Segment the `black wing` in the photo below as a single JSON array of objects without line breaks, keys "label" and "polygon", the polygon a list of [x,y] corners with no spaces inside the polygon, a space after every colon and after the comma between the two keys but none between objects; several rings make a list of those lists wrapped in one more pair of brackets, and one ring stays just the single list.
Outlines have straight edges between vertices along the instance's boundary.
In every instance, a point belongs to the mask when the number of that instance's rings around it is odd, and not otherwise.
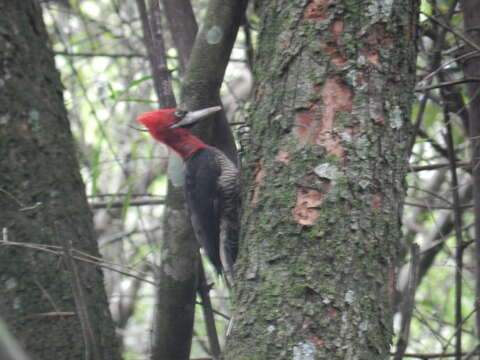
[{"label": "black wing", "polygon": [[185,194],[195,235],[200,244],[204,249],[219,274],[222,272],[222,267],[219,250],[220,247],[219,232],[220,213],[222,205],[218,185],[218,179],[221,173],[221,170],[215,159],[216,155],[214,151],[208,148],[197,150],[186,162],[186,171]]}]

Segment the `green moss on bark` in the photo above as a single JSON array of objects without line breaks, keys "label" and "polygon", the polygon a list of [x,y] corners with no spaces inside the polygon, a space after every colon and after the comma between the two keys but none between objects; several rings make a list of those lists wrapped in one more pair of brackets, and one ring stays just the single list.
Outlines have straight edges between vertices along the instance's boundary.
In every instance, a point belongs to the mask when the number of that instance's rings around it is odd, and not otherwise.
[{"label": "green moss on bark", "polygon": [[416,8],[402,1],[379,4],[375,2],[319,2],[294,0],[286,2],[259,1],[258,8],[262,20],[256,63],[257,80],[250,124],[252,136],[247,148],[243,173],[244,199],[240,256],[237,267],[238,278],[235,299],[236,306],[234,328],[227,345],[226,359],[387,359],[392,332],[389,299],[391,274],[398,250],[400,234],[399,220],[403,196],[409,138],[408,122],[414,77],[414,40]]}]

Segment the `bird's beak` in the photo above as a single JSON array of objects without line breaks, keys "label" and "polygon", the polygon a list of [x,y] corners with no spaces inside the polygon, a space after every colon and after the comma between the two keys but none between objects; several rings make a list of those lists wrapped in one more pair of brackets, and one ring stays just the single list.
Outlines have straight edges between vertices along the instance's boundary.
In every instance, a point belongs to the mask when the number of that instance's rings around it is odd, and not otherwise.
[{"label": "bird's beak", "polygon": [[171,128],[169,129],[185,126],[191,125],[204,118],[208,116],[221,110],[222,108],[219,106],[213,106],[215,107],[211,107],[203,109],[192,111],[187,112],[185,116],[178,122],[168,127]]}]

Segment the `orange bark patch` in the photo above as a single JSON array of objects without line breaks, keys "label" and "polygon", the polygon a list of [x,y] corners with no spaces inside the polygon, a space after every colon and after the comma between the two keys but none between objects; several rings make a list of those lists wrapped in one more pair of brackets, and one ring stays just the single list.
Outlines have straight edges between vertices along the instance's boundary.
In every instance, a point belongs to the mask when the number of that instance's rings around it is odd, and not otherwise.
[{"label": "orange bark patch", "polygon": [[377,212],[383,209],[384,196],[380,191],[376,191],[378,192],[373,193],[371,199],[371,206],[373,210]]},{"label": "orange bark patch", "polygon": [[346,133],[350,135],[355,135],[359,133],[361,128],[360,127],[359,125],[354,125],[356,126],[346,126],[344,130],[344,133]]},{"label": "orange bark patch", "polygon": [[316,138],[316,144],[324,146],[327,150],[327,154],[334,154],[342,158],[344,152],[340,137],[332,131],[334,127],[336,112],[341,111],[352,112],[352,93],[349,87],[343,84],[339,78],[335,77],[329,77],[326,81],[321,91],[323,102],[322,123]]},{"label": "orange bark patch", "polygon": [[263,166],[262,162],[258,161],[256,164],[255,171],[254,184],[255,184],[252,195],[251,200],[251,204],[254,205],[257,203],[259,196],[260,191],[260,187],[264,184],[263,178],[265,170]]},{"label": "orange bark patch", "polygon": [[264,87],[262,86],[258,86],[260,87],[257,87],[255,95],[255,99],[257,100],[261,98],[263,96],[264,92]]},{"label": "orange bark patch", "polygon": [[342,143],[341,137],[337,134],[331,133],[322,133],[318,135],[316,140],[318,144],[322,145],[326,150],[326,156],[331,155],[335,155],[339,158],[343,158],[344,153],[344,149]]},{"label": "orange bark patch", "polygon": [[297,130],[297,135],[304,144],[308,143],[311,136],[310,135],[312,129],[315,129],[316,125],[315,117],[316,113],[315,108],[305,111],[301,111],[297,116],[296,120]]},{"label": "orange bark patch", "polygon": [[328,317],[332,319],[337,318],[338,314],[338,312],[335,308],[331,307],[327,310]]},{"label": "orange bark patch", "polygon": [[312,0],[307,6],[304,11],[303,14],[303,19],[306,20],[316,21],[323,20],[327,18],[327,11],[328,7],[330,4],[331,0]]},{"label": "orange bark patch", "polygon": [[[296,206],[292,211],[293,219],[298,223],[305,226],[313,226],[320,213],[320,206],[325,198],[325,194],[319,191],[314,189],[300,188],[297,192]],[[327,191],[331,184],[326,184],[325,189],[326,187]]]},{"label": "orange bark patch", "polygon": [[289,153],[287,151],[281,150],[277,153],[277,154],[275,159],[280,162],[285,163],[283,164],[288,164],[289,160]]},{"label": "orange bark patch", "polygon": [[339,66],[340,66],[344,65],[347,61],[348,60],[337,52],[331,56],[331,61],[334,65]]},{"label": "orange bark patch", "polygon": [[334,125],[336,112],[339,111],[352,112],[352,92],[350,88],[342,83],[340,79],[336,77],[329,77],[322,88],[321,93],[323,100],[322,128],[321,131],[331,131]]},{"label": "orange bark patch", "polygon": [[337,52],[337,48],[334,47],[330,45],[326,45],[323,49],[323,52],[330,55],[335,53]]},{"label": "orange bark patch", "polygon": [[332,28],[332,32],[337,40],[337,42],[343,33],[343,21],[338,20],[334,22]]},{"label": "orange bark patch", "polygon": [[397,274],[396,267],[393,265],[389,265],[388,272],[388,288],[389,298],[392,299],[393,299],[396,289],[396,284]]},{"label": "orange bark patch", "polygon": [[362,85],[364,85],[367,81],[365,74],[362,72],[358,72],[356,79],[357,83],[357,84]]},{"label": "orange bark patch", "polygon": [[324,53],[331,55],[331,61],[334,65],[339,66],[340,66],[344,65],[347,61],[347,59],[341,55],[337,48],[334,47],[330,45],[326,45],[323,49]]},{"label": "orange bark patch", "polygon": [[384,30],[382,26],[377,26],[374,30],[369,33],[367,39],[368,44],[376,48],[388,48],[392,46],[393,46],[393,39],[387,35],[386,35]]},{"label": "orange bark patch", "polygon": [[316,346],[318,347],[324,344],[325,342],[325,341],[315,335],[316,334],[310,333],[308,336],[308,340]]},{"label": "orange bark patch", "polygon": [[372,64],[377,66],[380,65],[379,58],[379,57],[378,53],[372,51],[366,55],[366,60]]},{"label": "orange bark patch", "polygon": [[306,144],[312,141],[316,144],[327,148],[327,155],[334,154],[340,157],[344,155],[344,150],[341,144],[341,137],[333,131],[335,123],[336,112],[341,111],[352,112],[352,93],[349,87],[343,84],[338,77],[329,77],[322,87],[317,87],[316,90],[322,96],[323,104],[321,119],[318,119],[318,112],[317,105],[312,105],[309,110],[303,111],[298,114],[296,119],[297,129],[297,135],[302,142]]},{"label": "orange bark patch", "polygon": [[312,317],[308,316],[304,316],[304,317],[302,325],[302,329],[305,330],[309,329],[313,327],[315,327],[315,322]]}]

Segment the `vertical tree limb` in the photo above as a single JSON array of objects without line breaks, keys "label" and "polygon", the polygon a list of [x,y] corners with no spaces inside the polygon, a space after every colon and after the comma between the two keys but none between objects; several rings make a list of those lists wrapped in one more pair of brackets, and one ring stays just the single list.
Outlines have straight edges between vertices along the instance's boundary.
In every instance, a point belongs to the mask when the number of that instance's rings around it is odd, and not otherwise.
[{"label": "vertical tree limb", "polygon": [[162,0],[162,2],[169,28],[171,34],[177,50],[181,68],[185,71],[190,56],[198,29],[198,27],[190,0]]},{"label": "vertical tree limb", "polygon": [[[199,262],[198,247],[185,209],[182,189],[173,187],[169,180],[164,219],[164,238],[162,244],[162,253],[169,256],[163,256],[156,275],[157,287],[154,324],[154,341],[151,358],[155,360],[165,359],[180,360],[189,358],[193,330],[197,277],[196,270]],[[140,13],[146,48],[148,52],[154,80],[155,89],[160,107],[175,107],[176,103],[167,69],[160,14],[160,10],[158,0],[150,0],[149,17],[144,0],[137,0],[137,6]]]},{"label": "vertical tree limb", "polygon": [[394,357],[394,360],[402,360],[405,354],[408,344],[411,320],[412,318],[415,302],[415,298],[417,278],[417,273],[419,257],[419,248],[417,244],[412,244],[410,252],[411,253],[410,270],[408,282],[408,288],[404,294],[401,312],[402,316],[401,327],[397,344],[397,350]]},{"label": "vertical tree limb", "polygon": [[[173,40],[177,49],[179,58],[185,69],[189,60],[198,28],[191,4],[190,0],[163,0],[163,4]],[[214,315],[209,295],[208,287],[202,262],[199,263],[199,279],[198,292],[202,301],[202,306],[211,353],[214,358],[219,358],[220,354],[220,346],[216,329]],[[232,135],[223,110],[215,124],[222,123],[222,131],[227,131],[228,133],[222,136],[227,138]],[[236,159],[236,149],[234,143],[229,143],[227,148],[221,144],[216,144],[220,149],[231,154],[231,158]],[[217,100],[213,102],[219,105],[220,101],[218,92],[219,88],[213,88],[213,93],[209,95]],[[201,131],[207,125],[202,122],[195,127]],[[208,142],[214,143],[215,139],[203,139]],[[210,76],[206,72],[204,76]],[[176,191],[173,187],[170,191]]]},{"label": "vertical tree limb", "polygon": [[101,360],[102,358],[100,354],[99,344],[93,330],[90,318],[86,300],[81,280],[76,263],[72,255],[72,247],[69,239],[63,238],[58,234],[63,233],[59,230],[60,224],[59,222],[55,222],[55,228],[57,237],[63,248],[66,267],[70,273],[72,290],[74,297],[76,313],[80,322],[85,348],[85,360]]},{"label": "vertical tree limb", "polygon": [[[182,106],[188,109],[194,109],[220,104],[219,91],[236,37],[239,27],[243,21],[247,0],[211,0],[209,4],[205,18],[200,31],[197,35],[183,82],[182,93]],[[237,153],[233,137],[223,111],[215,117],[215,126],[211,123],[194,130],[196,134],[208,143],[222,150],[232,161],[237,162]]]},{"label": "vertical tree limb", "polygon": [[447,132],[445,137],[448,148],[451,174],[452,192],[454,215],[454,226],[456,242],[455,265],[455,327],[456,331],[455,338],[455,360],[461,360],[462,356],[462,282],[463,260],[463,248],[464,250],[462,231],[462,215],[459,192],[458,190],[459,184],[457,174],[454,147],[452,129],[448,110],[445,106],[444,117]]},{"label": "vertical tree limb", "polygon": [[[202,69],[200,77],[188,77],[188,73],[198,74],[197,68],[203,64],[197,60],[206,55],[203,51],[202,45],[194,47],[193,53],[196,54],[196,61],[191,61],[188,66],[186,80],[190,86],[186,89],[194,89],[190,94],[188,100],[184,102],[185,108],[192,109],[199,108],[219,103],[219,90],[234,41],[246,5],[246,1],[237,2],[233,1],[224,2],[212,1],[207,12],[207,19],[222,19],[218,25],[209,24],[209,28],[214,28],[210,35],[209,41],[213,41],[218,51],[212,51],[206,60],[212,64],[221,64],[213,68]],[[169,192],[167,197],[166,224],[165,233],[170,235],[175,234],[179,236],[166,236],[165,242],[177,242],[176,249],[180,248],[179,241],[184,253],[175,259],[169,252],[169,257],[174,262],[163,261],[160,271],[160,277],[173,267],[188,263],[190,269],[197,269],[194,265],[198,259],[194,260],[191,252],[194,241],[189,221],[181,225],[170,226],[171,217],[177,217],[176,221],[180,221],[177,216],[182,212],[183,202],[180,191],[169,184]],[[208,130],[199,131],[201,137],[210,144],[214,144],[221,149],[231,158],[236,160],[236,151],[233,139],[224,115],[216,126],[208,125]],[[175,338],[166,333],[168,327],[163,321],[156,324],[155,346],[152,355],[153,359],[165,359],[170,358],[181,359],[188,355],[184,347],[181,354],[177,354],[173,357],[173,353],[166,349],[173,351],[179,348],[178,344],[179,338]],[[171,307],[177,305],[172,303],[172,299],[178,299],[178,293],[175,297],[170,290],[169,297],[165,292],[158,290],[158,304],[170,302]],[[153,49],[152,40],[148,40],[148,33],[158,34],[158,22],[156,31],[152,25],[143,25],[147,47]],[[181,49],[181,58],[185,65],[192,36],[187,35]],[[190,299],[192,294],[190,285],[196,284],[196,276],[187,276],[184,289],[188,291],[184,299]],[[143,23],[149,21],[143,1],[137,0]],[[200,82],[208,82],[211,78],[216,79],[210,87],[195,86]],[[182,338],[186,339],[189,332],[191,337],[191,326],[185,324]],[[178,291],[180,278],[176,278],[173,285]],[[158,14],[157,4],[152,1],[150,7],[155,9]],[[206,97],[206,101],[197,101],[200,94]],[[187,272],[175,271],[176,275],[186,275]],[[161,278],[160,283],[167,281],[172,281],[170,273],[170,279]],[[159,61],[154,56],[150,56],[153,61]],[[227,36],[217,37],[218,32]],[[193,316],[193,300],[191,306]],[[184,215],[181,219],[188,219]],[[156,89],[162,88],[156,85]],[[172,9],[167,5],[167,9]],[[185,330],[190,327],[190,331]]]},{"label": "vertical tree limb", "polygon": [[205,274],[204,268],[202,263],[200,261],[199,268],[199,281],[198,292],[201,299],[203,312],[206,325],[206,328],[210,346],[210,350],[213,357],[216,360],[220,359],[220,355],[221,351],[217,333],[213,313],[213,309],[211,301],[209,295],[209,288]]},{"label": "vertical tree limb", "polygon": [[[472,82],[467,84],[468,93],[470,98],[469,109],[469,130],[471,151],[473,194],[474,211],[475,223],[475,254],[474,259],[476,266],[476,285],[475,296],[477,336],[480,336],[480,83],[476,82]],[[480,8],[477,1],[473,0],[463,0],[461,2],[464,18],[465,37],[475,44],[480,45]],[[476,56],[469,57],[462,63],[465,77],[480,77],[480,58]],[[466,44],[466,51],[472,51],[474,48]]]},{"label": "vertical tree limb", "polygon": [[176,103],[171,84],[170,74],[167,67],[164,43],[162,38],[161,15],[158,0],[149,0],[149,12],[147,12],[144,0],[136,0],[141,20],[144,37],[144,40],[151,66],[155,90],[158,98],[159,104],[161,108],[168,108],[175,107]]},{"label": "vertical tree limb", "polygon": [[17,341],[9,332],[6,325],[2,319],[0,319],[0,359],[5,360],[28,360],[30,359],[26,354]]}]

